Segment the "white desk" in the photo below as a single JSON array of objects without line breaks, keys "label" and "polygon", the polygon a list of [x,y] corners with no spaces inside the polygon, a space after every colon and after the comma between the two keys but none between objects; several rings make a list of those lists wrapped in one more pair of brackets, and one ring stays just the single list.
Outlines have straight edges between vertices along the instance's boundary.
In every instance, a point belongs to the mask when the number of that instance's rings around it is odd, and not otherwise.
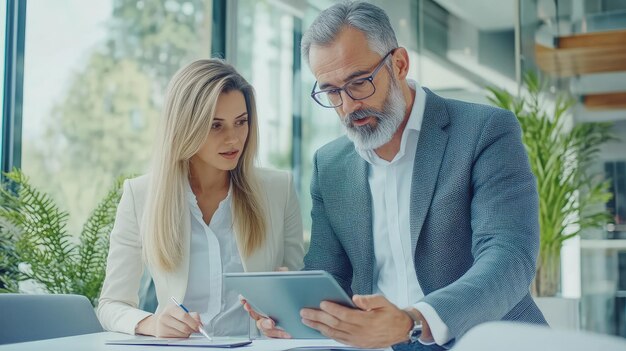
[{"label": "white desk", "polygon": [[0,351],[26,351],[59,350],[70,351],[74,350],[105,351],[133,351],[156,350],[181,351],[204,350],[212,350],[216,351],[220,350],[263,351],[272,351],[285,350],[300,346],[339,346],[342,345],[332,340],[296,340],[264,339],[254,340],[252,344],[247,346],[231,349],[201,348],[162,346],[107,345],[104,343],[108,340],[119,340],[133,338],[127,334],[108,332],[102,332],[100,333],[90,334],[68,337],[13,344],[3,345],[0,346]]},{"label": "white desk", "polygon": [[[476,327],[469,331],[455,346],[453,350],[458,351],[571,351],[587,351],[592,350],[615,351],[626,351],[626,340],[618,337],[577,331],[554,330],[547,327],[507,322],[491,322]],[[0,346],[0,351],[40,351],[55,350],[71,351],[76,350],[103,351],[149,351],[153,350],[182,351],[207,350],[258,351],[279,351],[301,346],[320,346],[338,347],[342,345],[332,340],[292,340],[266,339],[254,340],[251,345],[233,349],[221,349],[161,346],[106,345],[107,340],[119,340],[133,337],[122,333],[103,332],[92,334],[5,345]]]}]

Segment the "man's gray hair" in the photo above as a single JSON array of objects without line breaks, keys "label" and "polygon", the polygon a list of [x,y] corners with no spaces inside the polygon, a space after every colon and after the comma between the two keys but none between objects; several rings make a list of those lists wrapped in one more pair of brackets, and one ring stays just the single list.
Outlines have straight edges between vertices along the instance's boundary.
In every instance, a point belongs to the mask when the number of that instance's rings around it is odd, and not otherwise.
[{"label": "man's gray hair", "polygon": [[382,9],[370,3],[358,1],[348,1],[336,4],[326,9],[320,13],[303,35],[301,45],[301,55],[309,63],[309,53],[312,45],[326,46],[331,44],[345,27],[351,27],[360,31],[366,35],[369,47],[373,51],[377,53],[382,57],[398,46],[396,37],[387,15]]}]

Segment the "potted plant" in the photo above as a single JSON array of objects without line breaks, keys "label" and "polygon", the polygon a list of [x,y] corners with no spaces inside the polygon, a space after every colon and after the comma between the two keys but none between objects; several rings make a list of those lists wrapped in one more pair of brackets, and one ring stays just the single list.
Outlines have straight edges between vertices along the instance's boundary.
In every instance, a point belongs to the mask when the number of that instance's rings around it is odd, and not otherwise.
[{"label": "potted plant", "polygon": [[611,131],[612,123],[567,123],[566,114],[576,101],[562,94],[557,94],[550,99],[544,94],[546,83],[535,74],[529,73],[524,76],[525,93],[515,96],[502,89],[489,88],[489,100],[499,107],[510,110],[517,116],[522,129],[522,136],[533,172],[536,176],[539,196],[540,250],[537,265],[536,277],[531,287],[533,294],[539,297],[557,295],[560,289],[561,255],[561,247],[564,241],[576,236],[587,228],[601,228],[611,217],[604,205],[613,195],[608,191],[609,183],[600,174],[592,174],[590,167],[599,155],[601,145],[616,138]]},{"label": "potted plant", "polygon": [[37,190],[20,170],[15,170],[5,174],[6,179],[0,188],[0,272],[1,292],[19,292],[19,283],[23,281],[31,281],[48,293],[84,294],[95,306],[97,301],[105,275],[110,233],[115,219],[115,211],[121,195],[122,178],[118,179],[112,188],[91,214],[84,225],[79,236],[75,237],[69,234],[66,229],[68,213],[61,211],[50,196]]}]

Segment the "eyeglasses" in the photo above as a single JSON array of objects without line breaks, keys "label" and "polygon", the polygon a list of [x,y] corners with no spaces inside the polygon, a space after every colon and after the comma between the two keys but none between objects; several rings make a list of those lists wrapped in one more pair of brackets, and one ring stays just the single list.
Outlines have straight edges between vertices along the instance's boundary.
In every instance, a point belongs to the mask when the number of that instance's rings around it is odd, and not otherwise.
[{"label": "eyeglasses", "polygon": [[316,81],[311,92],[311,97],[320,105],[327,108],[335,108],[341,106],[343,102],[341,91],[344,91],[352,100],[363,100],[373,95],[377,91],[373,82],[376,75],[383,66],[384,61],[396,50],[394,48],[384,56],[380,62],[372,72],[370,76],[355,79],[348,82],[340,88],[333,88],[316,91],[317,83]]}]

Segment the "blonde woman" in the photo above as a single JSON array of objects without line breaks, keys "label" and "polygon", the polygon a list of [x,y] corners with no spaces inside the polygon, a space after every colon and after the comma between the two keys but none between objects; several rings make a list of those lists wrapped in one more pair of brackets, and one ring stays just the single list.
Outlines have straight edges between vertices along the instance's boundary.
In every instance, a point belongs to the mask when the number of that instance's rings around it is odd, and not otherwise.
[{"label": "blonde woman", "polygon": [[[180,70],[170,82],[165,103],[160,135],[157,141],[152,171],[147,175],[126,181],[111,236],[106,275],[97,312],[103,327],[110,331],[166,337],[187,337],[202,327],[213,335],[243,335],[248,333],[249,317],[240,305],[237,293],[223,286],[222,273],[250,271],[273,271],[280,267],[298,271],[303,265],[302,222],[291,176],[287,173],[256,168],[254,162],[257,150],[258,124],[253,89],[232,67],[220,60],[209,59],[196,61]],[[140,278],[144,268],[148,269],[154,281],[158,304],[157,311],[153,314],[137,309]],[[188,314],[169,300],[172,296],[193,312]]]}]

